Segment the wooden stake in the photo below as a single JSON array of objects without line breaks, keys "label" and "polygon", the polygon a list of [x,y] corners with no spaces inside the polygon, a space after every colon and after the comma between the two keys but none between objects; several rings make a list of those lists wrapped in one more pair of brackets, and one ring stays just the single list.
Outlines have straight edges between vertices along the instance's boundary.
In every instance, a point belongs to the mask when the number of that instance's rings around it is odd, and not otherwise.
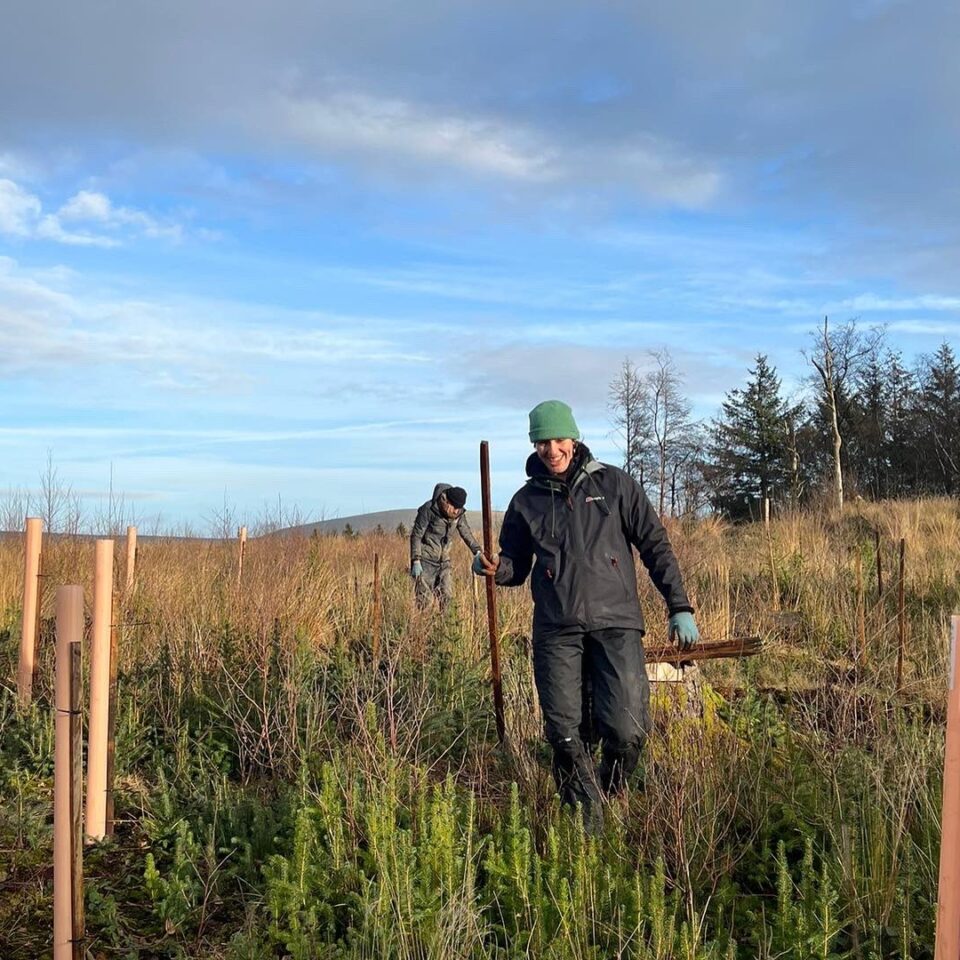
[{"label": "wooden stake", "polygon": [[110,634],[110,662],[106,765],[106,805],[105,809],[106,823],[106,836],[113,837],[115,828],[114,783],[115,761],[115,741],[118,669],[118,647],[117,638],[118,622],[116,597],[114,597],[113,612]]},{"label": "wooden stake", "polygon": [[82,844],[80,826],[80,813],[82,785],[79,773],[82,756],[80,740],[80,683],[81,643],[83,632],[83,592],[81,586],[71,585],[58,588],[56,602],[55,735],[54,804],[54,960],[79,960],[83,928],[82,871]]},{"label": "wooden stake", "polygon": [[82,729],[82,643],[74,643],[71,649],[71,711],[70,715],[71,757],[71,776],[70,789],[72,857],[71,869],[72,908],[72,936],[73,960],[82,960],[83,952],[82,945],[85,929],[83,882],[83,764]]},{"label": "wooden stake", "polygon": [[958,657],[960,653],[960,615],[951,618],[951,634],[943,790],[938,898],[935,947],[935,960],[956,960],[960,955],[960,684],[958,680]]},{"label": "wooden stake", "polygon": [[21,644],[19,654],[18,677],[18,699],[22,708],[28,706],[31,701],[39,633],[40,589],[42,533],[42,520],[38,518],[27,518],[25,529],[25,546]]},{"label": "wooden stake", "polygon": [[905,614],[904,591],[905,559],[905,539],[901,537],[899,547],[899,569],[898,592],[898,645],[896,669],[896,691],[900,693],[902,686],[904,653],[905,649]]},{"label": "wooden stake", "polygon": [[243,565],[246,542],[247,542],[247,526],[241,526],[238,531],[239,547],[239,556],[238,565],[237,584],[239,588],[242,580]]},{"label": "wooden stake", "polygon": [[769,497],[763,497],[763,521],[765,526],[769,528],[771,511],[771,503]]},{"label": "wooden stake", "polygon": [[380,646],[382,623],[382,611],[379,554],[375,552],[374,557],[373,580],[372,638],[372,656],[375,664],[379,662],[380,654]]},{"label": "wooden stake", "polygon": [[471,581],[472,600],[471,607],[471,639],[472,643],[476,643],[477,633],[477,625],[479,617],[478,609],[479,605],[479,578],[471,575],[470,579]]},{"label": "wooden stake", "polygon": [[[767,516],[765,529],[768,551],[768,560],[770,569],[771,583],[771,597],[774,611],[779,611],[781,606],[781,601],[779,584],[776,567],[772,537],[769,525],[769,520]],[[766,499],[765,504],[770,503]]]},{"label": "wooden stake", "polygon": [[137,547],[137,527],[132,525],[127,526],[126,543],[126,578],[125,589],[128,594],[131,591],[135,582]]},{"label": "wooden stake", "polygon": [[106,834],[107,758],[109,727],[111,630],[113,617],[114,540],[101,539],[96,541],[93,616],[91,646],[89,728],[88,733],[86,817],[86,835],[89,840],[102,840]]},{"label": "wooden stake", "polygon": [[867,658],[865,620],[865,604],[862,555],[858,548],[856,555],[856,641],[856,648],[854,652],[854,659],[865,664]]},{"label": "wooden stake", "polygon": [[877,577],[877,593],[878,601],[883,595],[882,559],[881,557],[881,542],[879,529],[875,528],[874,532],[875,544],[876,571]]},{"label": "wooden stake", "polygon": [[[496,585],[493,576],[484,577],[486,587],[487,613],[490,647],[492,682],[497,730],[500,743],[505,741],[505,714],[499,657],[497,608],[496,603]],[[485,440],[480,443],[480,458],[483,540],[484,555],[491,560],[494,554],[489,459],[489,444]]]}]

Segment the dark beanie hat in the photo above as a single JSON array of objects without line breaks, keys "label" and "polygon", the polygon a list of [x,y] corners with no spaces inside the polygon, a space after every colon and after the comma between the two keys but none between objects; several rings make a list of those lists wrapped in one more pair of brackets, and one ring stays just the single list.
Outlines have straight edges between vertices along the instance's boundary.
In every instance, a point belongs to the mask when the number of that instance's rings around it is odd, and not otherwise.
[{"label": "dark beanie hat", "polygon": [[451,487],[444,491],[447,502],[457,509],[462,509],[466,503],[467,495],[465,490],[460,487]]}]

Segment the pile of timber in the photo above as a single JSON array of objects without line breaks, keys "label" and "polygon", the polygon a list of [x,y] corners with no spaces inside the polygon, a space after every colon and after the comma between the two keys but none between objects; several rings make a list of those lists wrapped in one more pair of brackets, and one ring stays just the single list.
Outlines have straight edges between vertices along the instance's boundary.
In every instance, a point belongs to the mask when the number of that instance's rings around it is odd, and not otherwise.
[{"label": "pile of timber", "polygon": [[646,664],[657,663],[680,664],[713,659],[749,657],[761,653],[764,645],[761,637],[734,638],[711,642],[707,641],[698,643],[687,650],[680,651],[673,645],[650,647],[644,649]]}]

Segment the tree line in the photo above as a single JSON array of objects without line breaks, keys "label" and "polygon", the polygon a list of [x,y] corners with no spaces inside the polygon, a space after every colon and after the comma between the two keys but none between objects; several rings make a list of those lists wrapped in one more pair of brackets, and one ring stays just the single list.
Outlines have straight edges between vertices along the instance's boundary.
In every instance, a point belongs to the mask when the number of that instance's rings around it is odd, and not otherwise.
[{"label": "tree line", "polygon": [[644,370],[626,358],[609,386],[609,409],[626,471],[642,483],[662,515],[700,514],[711,511],[737,521],[758,517],[765,497],[777,504],[798,507],[820,501],[840,506],[851,497],[874,499],[960,495],[960,365],[952,347],[945,340],[933,354],[920,356],[912,365],[888,345],[882,327],[861,328],[855,319],[833,328],[826,318],[803,353],[810,369],[801,397],[786,397],[776,370],[766,354],[758,354],[748,372],[746,384],[727,392],[716,417],[704,422],[693,419],[681,376],[668,350],[652,352]]}]

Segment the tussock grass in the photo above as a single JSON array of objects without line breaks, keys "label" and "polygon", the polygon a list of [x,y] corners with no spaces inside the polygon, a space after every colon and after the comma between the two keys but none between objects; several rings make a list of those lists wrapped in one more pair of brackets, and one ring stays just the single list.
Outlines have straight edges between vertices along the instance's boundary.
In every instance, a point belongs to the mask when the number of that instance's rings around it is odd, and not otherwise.
[{"label": "tussock grass", "polygon": [[[856,505],[841,517],[802,513],[740,528],[710,520],[670,525],[704,637],[761,634],[768,647],[759,659],[705,664],[700,708],[661,690],[654,699],[655,728],[633,791],[610,806],[604,835],[588,839],[577,819],[558,809],[533,689],[527,590],[499,592],[509,747],[497,747],[490,697],[483,586],[469,576],[466,553],[455,554],[456,603],[446,615],[414,611],[405,541],[395,537],[252,539],[239,583],[236,543],[147,539],[141,543],[136,587],[118,595],[120,682],[117,736],[118,837],[87,854],[87,919],[92,954],[107,957],[270,957],[829,958],[932,957],[949,614],[960,610],[960,514],[952,501]],[[34,707],[18,714],[13,701],[22,584],[20,542],[0,543],[0,956],[37,957],[50,949],[52,611],[55,583],[82,582],[91,600],[93,543],[70,538],[51,541],[44,554],[44,624]],[[904,679],[894,692],[897,651],[897,556],[900,537],[906,543]],[[640,585],[652,643],[666,640],[663,605],[641,573]],[[373,662],[373,553],[383,569],[380,658]],[[880,530],[885,593],[877,596],[874,530]]]}]

